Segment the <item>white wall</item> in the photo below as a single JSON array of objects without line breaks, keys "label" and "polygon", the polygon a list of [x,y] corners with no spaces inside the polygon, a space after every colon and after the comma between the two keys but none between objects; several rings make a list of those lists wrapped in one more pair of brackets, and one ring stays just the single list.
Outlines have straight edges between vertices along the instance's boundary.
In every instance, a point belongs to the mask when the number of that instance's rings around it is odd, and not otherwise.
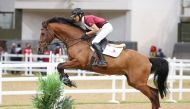
[{"label": "white wall", "polygon": [[[22,40],[38,40],[39,38],[41,25],[42,21],[43,21],[50,18],[54,16],[60,16],[69,17],[69,12],[61,12],[43,11],[39,12],[39,11],[24,10],[23,13],[22,31]],[[106,18],[107,20],[111,22],[114,28],[114,30],[108,37],[109,40],[113,40],[118,41],[125,40],[126,37],[125,32],[126,34],[125,25],[125,12],[104,12],[98,11],[100,12],[90,12],[92,13],[87,12],[87,14],[94,14],[98,16]]]},{"label": "white wall", "polygon": [[[108,9],[109,11],[105,10],[102,13],[100,10],[94,9],[93,5],[91,10],[86,7],[86,10],[90,12],[93,10],[92,13],[106,18],[110,20],[114,27],[114,31],[109,38],[111,40],[138,41],[138,51],[143,54],[149,56],[149,50],[151,45],[155,45],[163,50],[167,56],[171,56],[173,49],[174,44],[177,42],[177,26],[179,21],[180,7],[180,0],[129,0],[125,2],[122,0],[122,3],[126,3],[126,8],[124,9],[122,4],[121,10],[119,10],[120,5],[115,4],[115,11]],[[68,16],[68,13],[58,12],[58,10],[51,11],[53,10],[38,11],[40,10],[32,11],[24,10],[23,15],[23,23],[22,40],[37,40],[39,37],[41,22],[46,19],[56,15],[60,16],[64,14],[64,16]],[[84,7],[87,0],[83,3],[81,2],[83,8]],[[104,3],[108,1],[110,0],[104,0]],[[19,3],[15,6],[20,6]],[[107,8],[111,8],[108,5]],[[21,1],[23,0],[16,0]],[[28,1],[24,0],[22,1]],[[125,10],[128,9],[128,11]]]},{"label": "white wall", "polygon": [[72,9],[78,7],[80,7],[84,9],[103,10],[127,10],[129,8],[129,4],[127,3],[131,0],[16,0],[15,7],[18,9]]},{"label": "white wall", "polygon": [[107,12],[99,14],[99,16],[100,16],[109,20],[109,23],[110,21],[113,27],[113,32],[107,37],[109,40],[118,41],[126,41],[126,15],[125,13],[127,12],[123,11],[125,12]]},{"label": "white wall", "polygon": [[15,0],[0,0],[0,12],[14,12],[15,6]]},{"label": "white wall", "polygon": [[171,56],[171,54],[173,50],[174,43],[178,42],[177,41],[177,26],[179,21],[180,7],[180,0],[133,0],[132,2],[131,11],[132,9],[131,16],[131,40],[133,41],[137,41],[138,43],[138,50],[142,53],[148,56],[150,45],[155,45],[163,49],[167,56]]},{"label": "white wall", "polygon": [[40,11],[35,11],[25,10],[23,11],[23,15],[22,20],[23,18],[22,27],[22,40],[38,40],[39,38],[41,26],[42,22],[54,16],[67,16],[66,13],[52,12],[44,11],[46,12]]}]

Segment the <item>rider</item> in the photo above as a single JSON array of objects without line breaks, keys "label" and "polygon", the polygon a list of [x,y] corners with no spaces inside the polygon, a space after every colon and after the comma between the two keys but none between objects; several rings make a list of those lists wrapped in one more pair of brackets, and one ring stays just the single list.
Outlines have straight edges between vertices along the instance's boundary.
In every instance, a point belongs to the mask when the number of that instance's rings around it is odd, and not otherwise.
[{"label": "rider", "polygon": [[92,46],[94,49],[99,59],[97,63],[97,66],[101,67],[105,67],[107,66],[107,62],[106,62],[104,57],[102,53],[102,50],[99,44],[99,42],[105,38],[108,34],[112,32],[113,29],[111,24],[108,22],[103,18],[98,17],[93,15],[84,15],[84,13],[82,9],[80,8],[75,8],[72,12],[72,16],[71,16],[73,20],[77,23],[82,23],[86,28],[90,30],[91,31],[86,32],[82,37],[82,39],[86,40],[87,39],[91,36],[97,35],[96,36],[92,41]]}]

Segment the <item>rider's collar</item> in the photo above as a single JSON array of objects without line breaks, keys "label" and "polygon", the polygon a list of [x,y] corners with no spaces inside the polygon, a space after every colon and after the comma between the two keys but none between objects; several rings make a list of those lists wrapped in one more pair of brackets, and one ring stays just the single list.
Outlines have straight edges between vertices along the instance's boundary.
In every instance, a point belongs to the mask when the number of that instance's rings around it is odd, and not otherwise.
[{"label": "rider's collar", "polygon": [[85,25],[84,19],[84,15],[81,20],[83,24],[84,23]]}]

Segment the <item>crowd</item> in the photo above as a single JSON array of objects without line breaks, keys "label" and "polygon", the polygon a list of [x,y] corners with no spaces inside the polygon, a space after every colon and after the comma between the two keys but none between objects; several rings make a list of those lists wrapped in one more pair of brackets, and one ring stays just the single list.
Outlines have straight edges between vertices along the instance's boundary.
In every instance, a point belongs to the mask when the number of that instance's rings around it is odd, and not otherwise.
[{"label": "crowd", "polygon": [[[0,56],[0,58],[1,56],[0,61],[6,59],[4,58],[6,57],[2,56],[1,55],[5,53],[12,54],[14,54],[14,55],[9,57],[10,61],[14,61],[16,62],[21,61],[25,61],[27,58],[27,62],[30,62],[31,61],[31,58],[27,57],[26,56],[26,55],[35,54],[36,54],[35,48],[32,48],[32,45],[29,43],[27,43],[22,47],[20,43],[16,44],[17,43],[12,43],[8,49],[8,50],[4,48],[7,48],[7,47],[4,47],[0,46]],[[65,50],[62,50],[62,48],[60,44],[58,42],[55,46],[55,47],[50,48],[44,51],[43,54],[46,55],[50,55],[48,54],[52,53],[56,55],[59,54],[59,55],[66,54],[62,52],[65,52]],[[32,60],[33,61],[37,61],[48,62],[51,60],[48,57],[46,58],[37,58],[37,60],[33,59]],[[12,74],[18,74],[18,71],[11,71]],[[24,55],[24,57],[22,56],[14,56],[15,54],[17,55]]]},{"label": "crowd", "polygon": [[161,48],[158,48],[154,45],[153,44],[150,48],[150,57],[157,57],[162,58],[166,57],[166,56],[162,50]]},{"label": "crowd", "polygon": [[[22,49],[21,44],[12,43],[10,49],[9,53],[12,54],[22,54],[24,55],[33,53],[32,47],[30,43],[26,43],[24,47]],[[150,57],[158,57],[162,58],[166,57],[164,53],[161,48],[158,48],[154,45],[153,44],[150,48]],[[47,55],[51,54],[49,53],[51,52],[55,54],[59,54],[59,55],[63,54],[64,49],[63,51],[61,47],[59,44],[56,44],[56,46],[54,50],[50,50],[50,49],[45,50],[43,54]],[[10,60],[13,61],[21,61],[24,60],[20,57],[11,57]],[[3,47],[1,45],[0,48],[0,57],[4,52],[5,54],[5,51]],[[49,62],[49,59],[48,58],[44,58],[42,59],[38,59],[41,61],[45,62]]]},{"label": "crowd", "polygon": [[[12,43],[10,49],[11,50],[6,51],[10,54],[16,54],[20,55],[21,54],[26,55],[33,54],[31,53],[35,54],[33,48],[32,50],[32,45],[30,43],[26,43],[24,47],[21,47],[21,44]],[[51,54],[49,53],[51,52],[55,54],[59,54],[59,55],[63,54],[62,51],[62,49],[60,45],[58,43],[55,48],[53,49],[55,50],[51,50],[49,49],[45,50],[43,54],[47,55]],[[13,61],[21,61],[26,59],[21,57],[20,57],[16,56],[18,57],[10,57],[10,60]],[[4,48],[0,46],[0,54],[1,56],[4,52],[5,54],[5,50]],[[48,58],[44,58],[42,59],[38,59],[41,61],[48,62],[49,60]]]}]

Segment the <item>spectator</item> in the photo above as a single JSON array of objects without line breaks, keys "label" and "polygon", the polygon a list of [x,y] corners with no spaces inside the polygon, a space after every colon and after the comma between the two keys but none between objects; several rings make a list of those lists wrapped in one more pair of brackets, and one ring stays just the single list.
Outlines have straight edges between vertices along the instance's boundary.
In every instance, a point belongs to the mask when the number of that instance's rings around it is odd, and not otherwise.
[{"label": "spectator", "polygon": [[0,61],[2,61],[4,59],[1,57],[4,52],[5,54],[5,51],[3,47],[1,45],[0,48]]},{"label": "spectator", "polygon": [[[16,44],[14,43],[12,43],[11,48],[10,54],[17,54],[16,51]],[[15,56],[11,56],[10,59],[12,61],[17,61],[17,58],[19,57]],[[17,74],[19,72],[17,71],[11,71],[12,74]]]},{"label": "spectator", "polygon": [[[16,50],[16,54],[22,54],[22,49],[20,44],[17,44]],[[21,57],[17,57],[17,61],[22,61],[22,58]]]},{"label": "spectator", "polygon": [[17,44],[16,51],[17,54],[22,54],[22,49],[20,44]]},{"label": "spectator", "polygon": [[156,56],[157,57],[163,58],[166,57],[161,48],[159,48],[157,53]]},{"label": "spectator", "polygon": [[32,52],[31,45],[28,43],[27,42],[24,49],[23,47],[23,51],[22,51],[24,55],[29,54],[33,53]]},{"label": "spectator", "polygon": [[[51,51],[47,49],[47,50],[44,51],[44,55],[50,55],[50,53]],[[49,62],[49,58],[43,58],[43,60],[42,58],[43,62]]]},{"label": "spectator", "polygon": [[[28,55],[32,53],[31,45],[28,43],[27,42],[24,49],[23,47],[22,54],[24,55]],[[29,59],[28,57],[28,61],[31,61]]]},{"label": "spectator", "polygon": [[157,51],[157,47],[154,45],[152,45],[150,49],[150,55],[151,59],[152,57],[156,57]]},{"label": "spectator", "polygon": [[[43,54],[46,55],[50,55],[51,50],[47,49],[46,49]],[[50,58],[48,57],[46,58],[42,58],[42,61],[45,62],[49,62],[50,60]],[[44,72],[41,72],[42,75],[46,75],[48,73]],[[40,69],[47,69],[45,68],[41,67],[43,68]]]},{"label": "spectator", "polygon": [[[24,56],[24,60],[26,61],[27,60],[27,62],[31,62],[32,60],[29,56],[27,59],[26,54],[27,55],[33,54],[32,53],[31,45],[28,43],[27,42],[24,48],[23,47],[22,53]],[[31,72],[28,71],[27,73],[29,74]],[[29,70],[29,67],[28,68]]]},{"label": "spectator", "polygon": [[[10,54],[16,54],[16,44],[14,43],[12,43],[11,48]],[[11,56],[10,59],[12,61],[16,61],[16,58],[18,57],[15,57]]]},{"label": "spectator", "polygon": [[61,47],[60,44],[57,44],[56,47],[54,54],[58,54],[61,55],[62,53]]}]

